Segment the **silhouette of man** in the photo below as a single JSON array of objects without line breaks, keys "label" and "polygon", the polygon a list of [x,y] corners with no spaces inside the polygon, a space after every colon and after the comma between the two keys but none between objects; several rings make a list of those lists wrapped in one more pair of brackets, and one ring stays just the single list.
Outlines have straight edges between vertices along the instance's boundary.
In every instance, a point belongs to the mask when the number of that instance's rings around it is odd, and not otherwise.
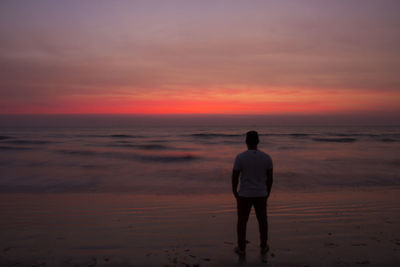
[{"label": "silhouette of man", "polygon": [[[266,205],[271,191],[273,180],[273,166],[271,157],[267,154],[257,149],[259,141],[258,133],[255,131],[250,131],[246,133],[246,142],[248,150],[237,155],[234,164],[232,175],[232,187],[233,193],[237,201],[237,213],[238,217],[237,226],[237,239],[238,245],[235,249],[236,253],[242,256],[245,255],[246,243],[246,227],[252,205],[254,207],[259,226],[260,240],[260,245],[261,253],[264,254],[270,249],[267,243],[268,237],[268,229]],[[240,189],[238,193],[237,189],[239,182],[240,177]]]}]

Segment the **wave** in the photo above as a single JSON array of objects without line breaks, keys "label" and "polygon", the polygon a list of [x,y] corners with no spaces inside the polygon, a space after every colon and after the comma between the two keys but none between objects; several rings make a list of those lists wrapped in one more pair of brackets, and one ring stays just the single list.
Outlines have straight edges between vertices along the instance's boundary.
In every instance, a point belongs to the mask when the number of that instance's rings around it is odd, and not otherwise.
[{"label": "wave", "polygon": [[333,136],[333,139],[339,139],[334,137],[338,137],[341,139],[351,138],[354,139],[358,137],[370,137],[374,138],[391,139],[395,138],[400,137],[400,135],[395,133],[391,134],[384,134],[354,133],[311,133],[313,134],[307,133],[262,133],[258,135],[261,136],[278,136],[276,137],[288,136],[297,138],[298,137],[320,136],[326,136],[326,138],[322,137],[315,139],[331,139]]},{"label": "wave", "polygon": [[386,142],[398,142],[398,140],[390,138],[383,138],[378,140],[381,140],[379,141]]},{"label": "wave", "polygon": [[366,137],[373,137],[373,139],[372,140],[384,142],[397,142],[400,140],[389,137],[383,137],[389,135],[379,135],[359,134],[344,134],[342,135],[329,135],[332,136],[344,136],[346,137],[338,138],[316,138],[312,139],[315,141],[324,142],[354,142],[358,140],[358,139],[353,136]]},{"label": "wave", "polygon": [[[162,150],[181,151],[191,151],[195,150],[195,148],[185,147],[177,147],[156,143],[135,144],[127,141],[121,142],[123,141],[117,141],[119,142],[115,143],[107,145],[107,146],[112,147],[125,148],[129,149],[130,148],[141,150]],[[229,141],[224,140],[223,143],[227,143]]]},{"label": "wave", "polygon": [[302,138],[310,136],[310,134],[300,133],[293,133],[289,135],[292,137],[298,138]]},{"label": "wave", "polygon": [[311,140],[319,142],[338,142],[347,143],[354,142],[358,139],[354,138],[314,138]]},{"label": "wave", "polygon": [[281,134],[267,133],[262,133],[260,134],[259,132],[259,136],[286,136],[289,134]]},{"label": "wave", "polygon": [[66,149],[62,150],[56,150],[57,153],[72,155],[89,156],[94,156],[99,155],[99,153],[95,151],[85,150],[69,150]]},{"label": "wave", "polygon": [[173,148],[164,145],[156,144],[145,144],[141,145],[137,145],[136,147],[140,149],[149,150],[162,150],[171,149]]},{"label": "wave", "polygon": [[114,135],[109,135],[109,137],[116,138],[135,138],[144,137],[142,136],[133,135],[117,134],[112,134]]},{"label": "wave", "polygon": [[384,141],[384,139],[388,139],[397,140],[394,138],[399,138],[400,136],[400,134],[394,133],[384,133],[380,134],[356,133],[329,133],[324,135],[327,135],[325,136],[342,137],[370,137],[374,139],[376,139],[381,138],[378,140]]},{"label": "wave", "polygon": [[168,146],[157,144],[137,144],[125,143],[122,143],[118,144],[111,144],[110,146],[116,147],[129,148],[134,148],[146,150],[164,150],[173,149],[173,148]]},{"label": "wave", "polygon": [[56,152],[64,154],[73,155],[77,155],[87,157],[106,157],[117,158],[125,160],[151,161],[158,162],[170,162],[189,161],[198,160],[202,158],[200,157],[189,154],[179,155],[143,155],[135,153],[118,152],[110,151],[106,151],[102,152],[87,150],[57,150]]},{"label": "wave", "polygon": [[98,135],[94,134],[90,135],[84,135],[80,134],[78,135],[74,135],[77,137],[97,138],[105,138],[109,137],[114,138],[140,138],[145,136],[135,135],[118,134],[106,135]]},{"label": "wave", "polygon": [[0,150],[32,150],[32,148],[28,147],[20,147],[4,146],[0,146]]},{"label": "wave", "polygon": [[186,155],[155,155],[141,156],[140,155],[138,159],[144,161],[164,162],[175,162],[188,161],[192,161],[201,159],[201,157],[195,156],[188,154]]},{"label": "wave", "polygon": [[164,143],[169,142],[167,140],[153,139],[151,140],[147,140],[147,142],[154,143]]},{"label": "wave", "polygon": [[10,140],[8,141],[3,141],[2,143],[19,144],[20,144],[27,145],[25,144],[32,145],[36,145],[47,144],[51,143],[50,141],[38,140]]},{"label": "wave", "polygon": [[[395,139],[399,134],[380,134],[358,133],[328,133],[324,134],[320,133],[303,133],[259,133],[259,136],[274,137],[291,137],[297,139],[312,137],[317,137],[311,140],[322,142],[353,142],[358,140],[357,137],[368,137],[376,139],[377,138],[381,138],[380,141],[385,142],[396,142],[399,140]],[[194,133],[186,136],[208,139],[220,137],[235,137],[246,136],[243,134],[234,134],[212,133]]]},{"label": "wave", "polygon": [[236,137],[245,136],[242,134],[229,134],[213,133],[195,133],[188,136],[204,138],[221,137]]},{"label": "wave", "polygon": [[[73,135],[76,137],[93,138],[99,138],[110,137],[107,135],[97,135],[93,134],[95,135],[82,134]],[[66,137],[68,136],[63,136]]]},{"label": "wave", "polygon": [[301,138],[310,136],[313,134],[301,133],[288,133],[290,134],[284,133],[262,133],[258,135],[261,136],[288,136],[296,138]]},{"label": "wave", "polygon": [[381,136],[377,134],[372,134],[356,133],[327,133],[329,134],[325,134],[329,136],[344,137],[355,137],[353,136],[360,137],[377,137]]}]

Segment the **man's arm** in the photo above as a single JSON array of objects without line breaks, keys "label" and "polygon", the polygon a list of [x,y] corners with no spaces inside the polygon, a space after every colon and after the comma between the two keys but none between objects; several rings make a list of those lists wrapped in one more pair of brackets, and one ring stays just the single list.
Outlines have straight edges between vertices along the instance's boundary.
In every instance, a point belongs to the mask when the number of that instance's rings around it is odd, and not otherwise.
[{"label": "man's arm", "polygon": [[235,197],[236,199],[238,196],[237,187],[238,187],[240,172],[239,170],[233,170],[232,175],[232,190],[233,194]]},{"label": "man's arm", "polygon": [[267,197],[269,197],[272,187],[273,181],[273,169],[271,168],[269,169],[267,169],[267,179],[266,183],[267,189],[267,191],[268,189],[267,194],[268,192]]}]

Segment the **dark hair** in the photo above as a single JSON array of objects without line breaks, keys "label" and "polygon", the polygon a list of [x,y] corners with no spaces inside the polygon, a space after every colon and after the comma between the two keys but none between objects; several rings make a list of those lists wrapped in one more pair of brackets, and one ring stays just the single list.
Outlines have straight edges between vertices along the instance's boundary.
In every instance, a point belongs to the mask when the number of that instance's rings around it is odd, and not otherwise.
[{"label": "dark hair", "polygon": [[250,131],[246,133],[246,144],[251,146],[255,146],[259,143],[259,139],[258,134],[256,131]]}]

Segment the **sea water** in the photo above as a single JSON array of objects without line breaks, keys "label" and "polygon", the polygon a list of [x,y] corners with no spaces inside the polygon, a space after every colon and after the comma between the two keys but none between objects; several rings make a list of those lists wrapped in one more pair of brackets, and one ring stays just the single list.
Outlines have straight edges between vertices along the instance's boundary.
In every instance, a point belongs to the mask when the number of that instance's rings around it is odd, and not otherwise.
[{"label": "sea water", "polygon": [[259,149],[267,153],[272,157],[274,165],[274,190],[299,190],[324,191],[354,188],[369,188],[373,186],[394,187],[400,185],[400,127],[319,127],[315,126],[305,127],[274,127],[180,126],[169,127],[146,126],[121,128],[114,127],[48,128],[44,127],[30,128],[0,128],[0,192],[126,192],[136,194],[190,194],[229,193],[231,189],[230,181],[233,162],[236,155],[246,149],[245,134],[247,130],[257,130],[260,135]]}]

